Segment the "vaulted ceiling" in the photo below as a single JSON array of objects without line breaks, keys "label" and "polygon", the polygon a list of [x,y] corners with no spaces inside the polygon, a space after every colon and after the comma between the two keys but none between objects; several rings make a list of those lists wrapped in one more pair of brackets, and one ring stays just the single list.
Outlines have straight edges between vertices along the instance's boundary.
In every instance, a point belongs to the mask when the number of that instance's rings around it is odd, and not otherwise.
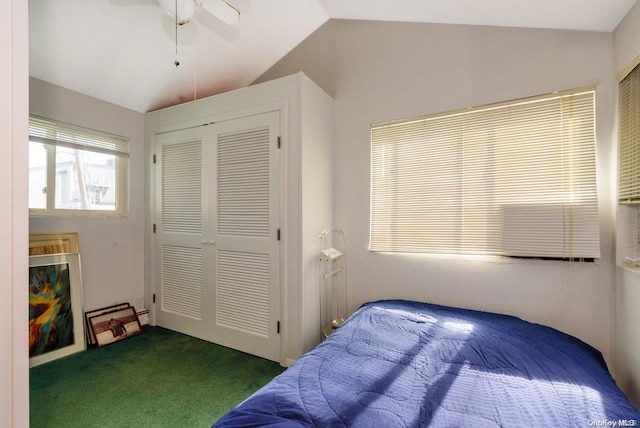
[{"label": "vaulted ceiling", "polygon": [[251,83],[329,19],[352,19],[544,28],[611,32],[637,0],[252,0],[225,0],[240,12],[239,23],[227,25],[198,6],[190,22],[178,27],[156,0],[30,0],[30,76],[140,112],[145,112],[246,86]]}]

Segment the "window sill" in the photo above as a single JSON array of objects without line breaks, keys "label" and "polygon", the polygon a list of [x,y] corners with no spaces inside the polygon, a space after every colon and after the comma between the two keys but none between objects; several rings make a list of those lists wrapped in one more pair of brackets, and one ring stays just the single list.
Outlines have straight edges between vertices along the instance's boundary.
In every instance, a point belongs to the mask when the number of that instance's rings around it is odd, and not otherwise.
[{"label": "window sill", "polygon": [[[554,259],[545,259],[533,257],[529,258],[521,257],[511,257],[492,255],[445,254],[431,253],[416,253],[386,252],[374,251],[368,250],[372,254],[376,254],[394,257],[400,257],[418,259],[428,259],[448,262],[463,263],[481,263],[534,265],[549,266],[552,264],[568,265],[569,263],[584,266],[598,266],[599,258],[592,261],[573,261]],[[640,275],[640,266],[636,270]]]},{"label": "window sill", "polygon": [[93,211],[81,210],[57,210],[48,212],[41,210],[29,210],[29,218],[115,218],[127,218],[126,214],[121,212],[107,211],[101,211],[97,210]]},{"label": "window sill", "polygon": [[635,266],[623,265],[619,264],[616,266],[620,269],[633,273],[637,275],[640,275],[640,268],[639,266]]}]

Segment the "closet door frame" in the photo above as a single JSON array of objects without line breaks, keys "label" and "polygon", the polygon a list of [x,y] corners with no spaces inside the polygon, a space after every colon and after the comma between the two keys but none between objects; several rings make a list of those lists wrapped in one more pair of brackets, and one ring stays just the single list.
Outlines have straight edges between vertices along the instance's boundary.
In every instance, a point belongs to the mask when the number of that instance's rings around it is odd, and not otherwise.
[{"label": "closet door frame", "polygon": [[[288,99],[283,99],[275,102],[269,102],[256,106],[186,120],[146,130],[147,139],[150,143],[150,155],[147,161],[149,176],[149,196],[148,205],[150,209],[146,251],[149,255],[146,270],[148,277],[146,283],[150,285],[146,290],[146,299],[150,304],[150,325],[156,325],[156,298],[157,272],[156,235],[153,230],[156,225],[157,213],[159,209],[157,202],[157,197],[156,172],[154,165],[158,148],[155,142],[155,135],[163,133],[184,130],[230,120],[273,112],[279,112],[279,135],[280,139],[279,160],[280,164],[279,179],[280,205],[278,222],[282,233],[286,236],[287,212],[287,182],[289,174],[288,160],[291,155],[289,146],[290,108]],[[289,314],[286,302],[292,297],[287,295],[288,286],[289,266],[284,255],[288,253],[287,239],[281,239],[278,252],[279,282],[279,347],[279,364],[288,366],[292,361],[285,357],[289,345],[288,330],[288,319],[297,318],[298,314]],[[198,110],[194,108],[194,116]]]}]

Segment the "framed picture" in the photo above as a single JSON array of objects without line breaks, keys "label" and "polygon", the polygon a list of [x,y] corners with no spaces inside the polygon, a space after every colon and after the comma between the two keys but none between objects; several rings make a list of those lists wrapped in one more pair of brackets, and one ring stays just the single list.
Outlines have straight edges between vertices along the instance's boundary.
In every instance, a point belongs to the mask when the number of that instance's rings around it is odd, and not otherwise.
[{"label": "framed picture", "polygon": [[78,237],[77,233],[45,233],[41,234],[29,234],[29,256],[36,255],[57,254],[66,253],[79,253],[78,242]]},{"label": "framed picture", "polygon": [[123,309],[91,317],[89,321],[98,346],[102,346],[119,341],[132,336],[142,333],[142,329],[135,310],[132,306]]},{"label": "framed picture", "polygon": [[85,312],[85,316],[87,336],[87,342],[90,346],[96,343],[96,339],[90,324],[89,319],[95,316],[101,315],[107,313],[113,312],[130,307],[130,303],[122,303],[111,306],[87,312]]},{"label": "framed picture", "polygon": [[31,367],[86,349],[83,317],[82,298],[82,287],[79,254],[59,254],[55,255],[29,256],[29,363]]}]

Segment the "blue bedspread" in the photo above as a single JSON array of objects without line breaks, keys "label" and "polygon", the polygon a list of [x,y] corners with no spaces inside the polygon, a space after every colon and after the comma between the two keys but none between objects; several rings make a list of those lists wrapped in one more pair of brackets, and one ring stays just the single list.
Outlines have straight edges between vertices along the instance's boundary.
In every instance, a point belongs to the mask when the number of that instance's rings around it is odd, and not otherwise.
[{"label": "blue bedspread", "polygon": [[327,340],[302,357],[292,366],[219,420],[213,427],[299,427],[304,426],[337,427],[541,427],[639,426],[640,414],[617,387],[598,351],[575,338],[548,327],[530,323],[514,317],[406,301],[382,301],[365,304]]}]

